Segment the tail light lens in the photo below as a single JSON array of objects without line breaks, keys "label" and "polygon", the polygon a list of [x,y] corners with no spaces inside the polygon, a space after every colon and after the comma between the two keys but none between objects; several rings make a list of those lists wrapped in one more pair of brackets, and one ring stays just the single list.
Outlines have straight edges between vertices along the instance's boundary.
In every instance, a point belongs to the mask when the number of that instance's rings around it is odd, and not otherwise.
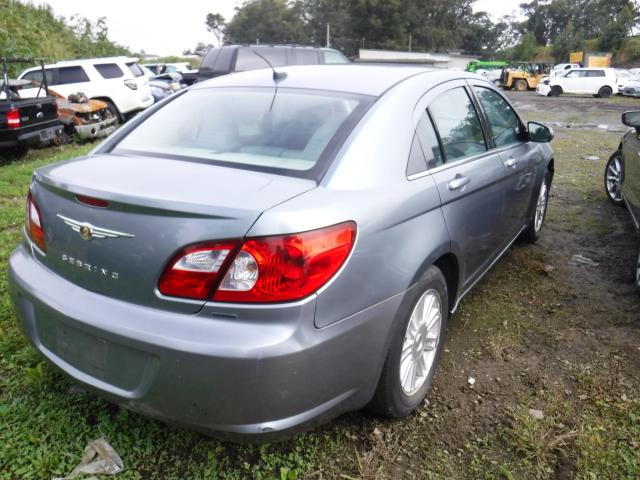
[{"label": "tail light lens", "polygon": [[7,111],[6,115],[7,127],[10,128],[20,128],[21,126],[20,110],[14,108]]},{"label": "tail light lens", "polygon": [[[344,263],[354,245],[356,234],[356,225],[352,221],[325,228],[296,234],[248,239],[241,245],[237,243],[206,245],[186,249],[174,258],[161,277],[159,289],[163,294],[190,298],[205,299],[211,298],[215,301],[261,303],[291,301],[303,298],[318,290],[332,278]],[[207,265],[203,269],[193,268],[197,264]],[[202,261],[200,255],[205,257]]]},{"label": "tail light lens", "polygon": [[204,244],[188,247],[175,256],[164,271],[159,282],[159,291],[164,295],[198,299],[204,299],[209,298],[213,289],[217,283],[219,272],[232,251],[236,249],[238,244],[231,242]]},{"label": "tail light lens", "polygon": [[29,237],[33,242],[41,251],[46,252],[47,248],[43,227],[42,219],[39,207],[33,198],[31,193],[29,193],[27,201],[26,212],[26,229]]}]

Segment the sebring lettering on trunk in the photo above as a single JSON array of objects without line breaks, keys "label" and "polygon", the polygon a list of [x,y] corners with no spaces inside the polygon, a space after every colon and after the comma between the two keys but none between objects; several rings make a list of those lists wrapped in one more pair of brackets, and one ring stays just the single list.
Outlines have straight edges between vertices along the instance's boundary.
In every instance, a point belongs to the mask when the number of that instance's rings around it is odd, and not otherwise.
[{"label": "sebring lettering on trunk", "polygon": [[72,265],[80,269],[90,272],[98,274],[101,276],[115,280],[119,280],[119,273],[110,270],[99,266],[89,264],[78,259],[63,253],[61,257],[62,261],[70,265]]}]

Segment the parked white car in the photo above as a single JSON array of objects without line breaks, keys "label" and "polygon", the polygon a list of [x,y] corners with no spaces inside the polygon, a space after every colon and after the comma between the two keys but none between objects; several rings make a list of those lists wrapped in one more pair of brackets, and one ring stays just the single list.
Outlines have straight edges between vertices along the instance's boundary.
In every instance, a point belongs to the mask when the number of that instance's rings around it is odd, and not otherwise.
[{"label": "parked white car", "polygon": [[562,63],[554,66],[551,71],[551,75],[549,76],[556,76],[563,72],[565,72],[569,70],[574,69],[580,68],[580,65],[575,63]]},{"label": "parked white car", "polygon": [[563,93],[582,94],[590,94],[602,98],[608,97],[618,92],[618,84],[614,68],[576,68],[568,71],[567,75],[551,77],[539,83],[536,90],[538,94],[545,96],[558,96]]},{"label": "parked white car", "polygon": [[623,93],[624,89],[631,83],[635,82],[639,79],[628,70],[622,69],[615,69],[616,77],[617,77],[618,91],[617,93]]},{"label": "parked white car", "polygon": [[625,87],[621,93],[625,96],[638,97],[640,97],[640,79],[639,79],[628,81]]},{"label": "parked white car", "polygon": [[[55,91],[66,97],[79,92],[84,94],[91,99],[98,99],[107,103],[109,109],[122,121],[128,116],[150,106],[154,102],[147,78],[138,64],[136,58],[122,57],[111,57],[64,61],[44,66],[48,87],[55,87]],[[42,73],[40,67],[25,70],[17,78],[42,82]],[[20,93],[22,97],[35,97],[39,88],[35,87],[27,89],[22,89]]]}]

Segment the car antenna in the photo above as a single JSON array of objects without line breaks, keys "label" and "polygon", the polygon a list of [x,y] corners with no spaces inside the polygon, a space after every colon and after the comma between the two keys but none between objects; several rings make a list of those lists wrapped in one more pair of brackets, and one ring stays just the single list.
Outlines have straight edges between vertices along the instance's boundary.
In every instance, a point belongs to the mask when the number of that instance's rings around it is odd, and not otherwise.
[{"label": "car antenna", "polygon": [[275,89],[273,97],[270,105],[269,112],[271,112],[275,101],[276,95],[277,97],[278,87],[277,82],[287,77],[286,72],[277,72],[271,63],[262,55],[255,50],[251,51],[258,56],[267,63],[272,70],[273,74],[273,80],[275,83]]},{"label": "car antenna", "polygon": [[276,81],[281,80],[287,77],[287,73],[285,72],[280,72],[276,71],[272,64],[269,61],[269,60],[255,50],[252,50],[254,54],[258,56],[267,63],[272,70],[273,74],[273,80]]}]

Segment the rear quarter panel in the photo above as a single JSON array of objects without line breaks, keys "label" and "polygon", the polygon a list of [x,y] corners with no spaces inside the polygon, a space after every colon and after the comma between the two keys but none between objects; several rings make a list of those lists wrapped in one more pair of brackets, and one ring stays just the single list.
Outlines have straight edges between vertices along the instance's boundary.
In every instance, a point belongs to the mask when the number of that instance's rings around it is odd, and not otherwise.
[{"label": "rear quarter panel", "polygon": [[319,291],[315,323],[320,328],[346,318],[408,289],[423,269],[449,250],[449,237],[440,208],[440,198],[433,178],[428,174],[409,182],[406,176],[406,167],[416,123],[413,112],[418,99],[429,87],[421,87],[420,76],[404,82],[377,102],[354,130],[334,161],[319,187],[263,213],[247,235],[253,236],[305,231],[351,220],[357,222],[358,230],[356,243],[350,257],[341,271]]}]

